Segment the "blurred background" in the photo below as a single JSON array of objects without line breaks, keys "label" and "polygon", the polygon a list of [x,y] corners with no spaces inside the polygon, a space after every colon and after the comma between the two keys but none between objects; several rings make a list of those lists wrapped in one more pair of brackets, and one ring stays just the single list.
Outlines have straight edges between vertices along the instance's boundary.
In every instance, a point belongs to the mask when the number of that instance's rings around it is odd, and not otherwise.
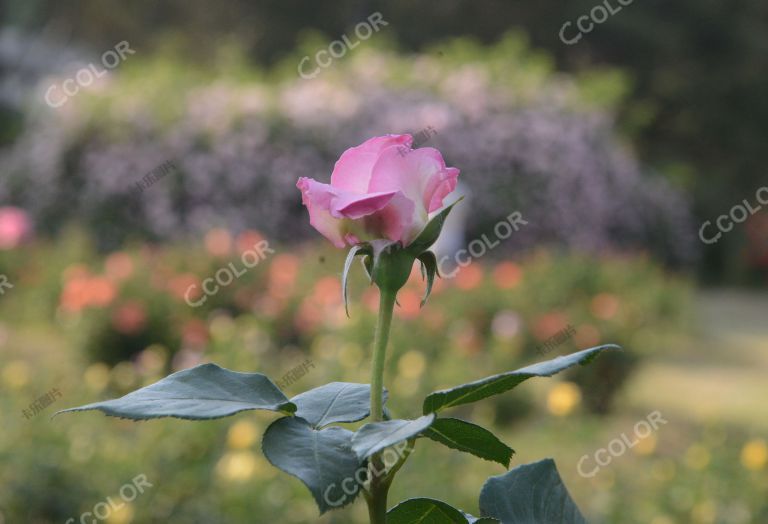
[{"label": "blurred background", "polygon": [[[626,349],[564,376],[528,382],[507,394],[454,413],[490,427],[517,451],[512,466],[552,456],[579,507],[593,523],[768,523],[768,321],[768,199],[765,146],[768,135],[768,4],[759,0],[606,2],[402,1],[227,1],[2,0],[0,13],[0,403],[5,418],[0,436],[0,524],[74,521],[142,473],[153,487],[100,518],[109,523],[366,523],[364,504],[320,518],[302,483],[273,469],[260,453],[260,435],[273,418],[259,412],[203,423],[164,419],[137,424],[92,413],[49,418],[58,409],[122,395],[172,372],[209,361],[240,371],[261,371],[282,382],[289,396],[333,380],[366,382],[377,298],[358,269],[352,279],[351,320],[344,316],[339,277],[344,257],[310,228],[295,182],[302,175],[326,181],[339,154],[373,135],[409,132],[461,169],[462,191],[468,195],[440,247],[445,257],[476,239],[494,239],[495,225],[517,211],[528,224],[438,284],[428,305],[418,310],[424,284],[416,273],[400,295],[387,370],[391,412],[408,419],[428,392],[610,341]],[[417,495],[439,498],[476,515],[481,484],[502,467],[423,442],[394,485],[391,502]],[[657,410],[668,423],[589,477],[580,474],[577,465],[622,435],[634,440],[634,425]],[[189,288],[234,262],[261,240],[275,252],[215,295],[190,299]]]}]

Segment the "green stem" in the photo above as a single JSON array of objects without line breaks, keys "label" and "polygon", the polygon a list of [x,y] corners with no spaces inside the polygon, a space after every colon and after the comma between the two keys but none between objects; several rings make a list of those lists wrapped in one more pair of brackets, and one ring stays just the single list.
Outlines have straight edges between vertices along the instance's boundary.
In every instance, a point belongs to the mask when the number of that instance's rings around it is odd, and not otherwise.
[{"label": "green stem", "polygon": [[[372,364],[371,389],[371,418],[373,422],[383,421],[383,379],[386,357],[386,353],[396,296],[396,292],[387,292],[381,288],[378,321],[375,334]],[[382,477],[380,472],[383,471],[384,465],[380,453],[371,457],[369,472],[370,483],[369,494],[367,499],[371,524],[386,524],[387,496],[391,479]]]},{"label": "green stem", "polygon": [[383,290],[381,290],[380,299],[378,321],[375,334],[373,353],[371,379],[371,420],[374,422],[383,421],[383,377],[386,358],[386,351],[395,302],[396,293],[389,293]]}]

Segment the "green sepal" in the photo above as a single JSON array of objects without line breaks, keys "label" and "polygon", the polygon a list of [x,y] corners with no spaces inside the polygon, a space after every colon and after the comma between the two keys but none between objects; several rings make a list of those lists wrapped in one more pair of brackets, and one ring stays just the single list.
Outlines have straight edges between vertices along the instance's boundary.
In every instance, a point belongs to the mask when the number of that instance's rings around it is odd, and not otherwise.
[{"label": "green sepal", "polygon": [[414,241],[410,243],[406,249],[415,256],[417,256],[426,251],[436,242],[442,230],[446,219],[453,207],[463,199],[461,196],[457,201],[449,205],[438,211],[419,234]]},{"label": "green sepal", "polygon": [[425,294],[421,302],[421,308],[425,305],[431,293],[436,275],[440,277],[438,269],[436,255],[431,251],[425,251],[417,257],[421,264],[422,276],[426,276],[427,284]]},{"label": "green sepal", "polygon": [[348,302],[348,277],[350,268],[355,257],[359,255],[371,255],[373,251],[369,244],[364,243],[362,244],[358,244],[352,247],[349,252],[346,259],[342,275],[342,293],[347,317],[349,317]]}]

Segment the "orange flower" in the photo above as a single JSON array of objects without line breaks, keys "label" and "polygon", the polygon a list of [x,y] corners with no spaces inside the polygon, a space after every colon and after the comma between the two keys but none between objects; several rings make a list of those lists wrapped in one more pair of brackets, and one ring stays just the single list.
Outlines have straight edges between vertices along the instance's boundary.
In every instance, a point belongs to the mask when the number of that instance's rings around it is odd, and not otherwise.
[{"label": "orange flower", "polygon": [[339,280],[337,277],[327,276],[318,280],[314,287],[312,298],[316,303],[322,306],[330,306],[340,304],[342,300],[341,293],[341,285]]},{"label": "orange flower", "polygon": [[616,314],[620,306],[620,301],[615,295],[607,293],[600,293],[593,298],[591,302],[591,310],[593,315],[598,318],[605,320],[613,318]]},{"label": "orange flower", "polygon": [[471,290],[479,286],[483,279],[483,272],[478,263],[475,263],[460,269],[456,276],[456,286],[463,290]]},{"label": "orange flower", "polygon": [[275,256],[269,268],[269,282],[268,286],[269,294],[278,298],[288,298],[293,291],[299,268],[299,259],[295,255],[287,254],[281,254]]},{"label": "orange flower", "polygon": [[601,338],[601,333],[595,326],[588,324],[584,324],[577,327],[576,333],[574,339],[578,348],[585,348],[597,346],[600,342]]},{"label": "orange flower", "polygon": [[254,249],[254,245],[255,246],[265,238],[258,231],[250,230],[246,230],[241,233],[237,236],[236,243],[237,249],[239,253],[242,253]]},{"label": "orange flower", "polygon": [[[181,300],[185,300],[187,292],[189,292],[189,300],[198,300],[202,295],[202,291],[200,287],[200,279],[195,275],[191,273],[184,273],[182,274],[174,275],[167,281],[166,288],[171,295]],[[194,285],[194,289],[190,290]]]},{"label": "orange flower", "polygon": [[507,261],[509,262],[503,262],[497,265],[493,273],[494,280],[497,286],[502,289],[511,289],[517,286],[522,281],[522,270],[517,263]]},{"label": "orange flower", "polygon": [[106,277],[98,276],[92,278],[87,281],[87,291],[89,300],[89,304],[98,307],[103,307],[108,305],[115,299],[117,292],[115,285]]},{"label": "orange flower", "polygon": [[229,232],[222,228],[214,228],[205,235],[204,243],[207,251],[212,255],[216,257],[227,257],[231,253],[232,245],[232,238]]},{"label": "orange flower", "polygon": [[124,280],[132,275],[134,267],[133,261],[128,254],[121,252],[116,252],[107,256],[105,263],[105,273],[112,281],[120,281]]},{"label": "orange flower", "polygon": [[395,309],[396,313],[403,318],[413,318],[419,315],[421,298],[418,293],[410,289],[402,289],[397,297],[400,307]]},{"label": "orange flower", "polygon": [[140,332],[145,327],[147,318],[146,312],[144,306],[140,303],[136,301],[128,301],[118,307],[112,314],[112,326],[119,332],[128,335],[132,335]]},{"label": "orange flower", "polygon": [[533,326],[533,333],[536,339],[542,342],[552,337],[563,330],[567,328],[568,319],[566,315],[560,312],[551,312],[537,317],[534,319]]}]

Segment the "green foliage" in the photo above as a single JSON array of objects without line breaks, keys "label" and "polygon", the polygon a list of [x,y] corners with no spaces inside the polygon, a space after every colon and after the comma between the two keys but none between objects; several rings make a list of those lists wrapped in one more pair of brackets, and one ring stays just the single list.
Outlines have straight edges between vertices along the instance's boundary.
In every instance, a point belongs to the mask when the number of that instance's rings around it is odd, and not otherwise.
[{"label": "green foliage", "polygon": [[[361,462],[351,449],[350,445],[353,433],[343,428],[333,427],[317,430],[304,420],[296,417],[287,417],[274,422],[267,430],[262,441],[262,450],[271,463],[276,467],[300,479],[311,492],[322,514],[330,509],[337,509],[351,503],[360,491],[360,487],[355,480]],[[354,487],[353,494],[347,493],[350,481]]]},{"label": "green foliage", "polygon": [[552,360],[532,365],[519,370],[499,374],[449,389],[435,392],[428,395],[424,402],[423,411],[426,414],[440,411],[446,408],[474,402],[508,391],[529,378],[536,377],[548,377],[561,372],[576,365],[584,365],[590,362],[600,353],[605,350],[620,349],[617,345],[604,345]]},{"label": "green foliage", "polygon": [[450,448],[469,453],[486,460],[497,462],[508,469],[514,450],[502,442],[488,430],[477,425],[462,420],[450,418],[437,418],[427,430],[423,432],[423,435]]},{"label": "green foliage", "polygon": [[[295,416],[303,418],[317,430],[332,423],[348,423],[360,421],[368,417],[370,413],[370,385],[334,382],[319,387],[295,396],[291,400],[297,407]],[[385,403],[387,396],[386,389],[383,394]]]},{"label": "green foliage", "polygon": [[425,498],[414,498],[403,502],[391,509],[387,515],[387,524],[488,524],[499,521],[491,518],[485,518],[477,519],[458,510],[441,501]]},{"label": "green foliage", "polygon": [[171,417],[193,420],[207,420],[229,416],[248,410],[266,410],[285,413],[292,413],[296,411],[296,405],[288,401],[284,394],[265,375],[258,373],[241,373],[228,370],[213,364],[205,364],[193,368],[175,373],[152,385],[133,392],[121,398],[63,410],[58,413],[93,410],[99,410],[110,416],[141,420],[164,417]]},{"label": "green foliage", "polygon": [[414,420],[403,420],[397,419],[370,423],[363,426],[356,432],[352,440],[352,448],[361,460],[370,457],[388,447],[394,446],[402,442],[412,439],[427,429],[435,419],[434,415],[430,414]]},{"label": "green foliage", "polygon": [[526,523],[538,523],[587,524],[569,495],[552,460],[546,459],[539,462],[516,467],[504,475],[493,477],[486,482],[480,494],[480,508],[483,515],[499,519],[503,524]]}]

